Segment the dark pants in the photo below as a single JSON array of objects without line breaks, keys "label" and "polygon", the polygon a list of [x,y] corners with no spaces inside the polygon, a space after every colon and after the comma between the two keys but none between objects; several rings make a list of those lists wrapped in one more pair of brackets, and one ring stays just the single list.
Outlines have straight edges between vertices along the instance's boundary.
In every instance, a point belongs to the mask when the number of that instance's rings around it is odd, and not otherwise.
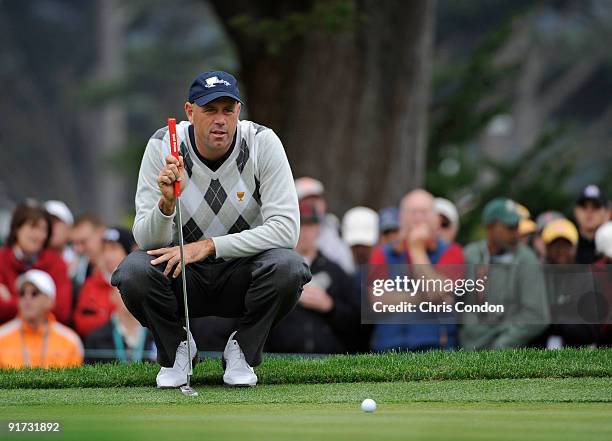
[{"label": "dark pants", "polygon": [[[309,268],[301,257],[291,249],[271,249],[257,255],[220,262],[203,261],[186,265],[186,276],[189,312],[191,318],[207,316],[240,317],[240,325],[234,338],[238,341],[250,366],[260,365],[262,350],[271,328],[290,312],[298,301],[303,285],[312,279]],[[150,262],[155,258],[139,250],[128,255],[113,274],[111,283],[119,289],[126,307],[138,320],[153,333],[158,352],[158,360],[161,366],[168,367],[173,366],[176,350],[180,342],[186,339],[184,328],[184,310],[181,277],[169,278],[163,275],[165,263],[153,266]]]}]

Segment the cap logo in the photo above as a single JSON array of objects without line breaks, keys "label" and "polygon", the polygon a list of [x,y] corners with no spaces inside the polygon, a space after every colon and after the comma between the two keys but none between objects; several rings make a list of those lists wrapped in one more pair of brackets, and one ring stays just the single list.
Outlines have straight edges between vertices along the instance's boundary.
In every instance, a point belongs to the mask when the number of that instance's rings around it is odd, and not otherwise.
[{"label": "cap logo", "polygon": [[590,185],[585,188],[584,192],[585,196],[592,198],[599,198],[600,196],[600,191],[598,187],[594,185]]},{"label": "cap logo", "polygon": [[119,231],[117,229],[111,228],[112,229],[107,229],[104,234],[104,239],[107,241],[111,242],[115,242],[119,241],[120,235]]},{"label": "cap logo", "polygon": [[511,200],[507,200],[506,203],[506,207],[505,207],[507,211],[516,211],[516,207],[515,203]]},{"label": "cap logo", "polygon": [[217,83],[218,84],[223,84],[228,87],[232,85],[228,82],[229,81],[219,79],[217,76],[206,78],[204,87],[209,88],[215,87]]}]

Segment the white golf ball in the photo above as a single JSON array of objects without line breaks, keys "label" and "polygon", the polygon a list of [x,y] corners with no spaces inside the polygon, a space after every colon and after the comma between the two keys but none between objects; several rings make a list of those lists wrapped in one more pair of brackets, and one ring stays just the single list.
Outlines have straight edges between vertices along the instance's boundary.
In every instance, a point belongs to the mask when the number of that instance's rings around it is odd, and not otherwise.
[{"label": "white golf ball", "polygon": [[375,411],[377,407],[376,402],[372,399],[367,399],[363,400],[361,404],[361,409],[365,412],[370,413]]}]

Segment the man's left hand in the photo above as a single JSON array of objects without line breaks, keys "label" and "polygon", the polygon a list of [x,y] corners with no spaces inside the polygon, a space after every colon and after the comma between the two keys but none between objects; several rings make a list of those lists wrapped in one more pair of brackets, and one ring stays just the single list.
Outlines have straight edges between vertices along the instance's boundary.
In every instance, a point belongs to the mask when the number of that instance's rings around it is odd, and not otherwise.
[{"label": "man's left hand", "polygon": [[[174,246],[147,251],[147,255],[158,256],[150,262],[154,265],[167,262],[164,272],[164,275],[169,277],[172,272],[172,277],[176,278],[181,274],[180,257],[180,250],[179,246]],[[213,254],[215,250],[214,243],[210,238],[205,240],[191,243],[184,245],[184,265],[200,261]]]},{"label": "man's left hand", "polygon": [[325,291],[312,283],[309,283],[303,286],[303,291],[299,300],[302,307],[323,313],[328,313],[333,309],[334,303],[333,298]]}]

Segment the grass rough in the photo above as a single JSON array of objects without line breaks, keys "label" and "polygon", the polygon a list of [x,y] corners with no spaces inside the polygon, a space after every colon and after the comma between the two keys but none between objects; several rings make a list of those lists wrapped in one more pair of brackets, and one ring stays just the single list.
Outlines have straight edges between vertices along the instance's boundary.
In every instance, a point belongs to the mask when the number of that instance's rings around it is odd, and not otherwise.
[{"label": "grass rough", "polygon": [[[553,351],[532,349],[513,349],[509,350],[470,352],[463,351],[451,352],[435,351],[420,353],[395,353],[333,356],[320,358],[290,357],[268,357],[256,371],[262,384],[308,384],[317,383],[396,382],[444,380],[471,380],[549,378],[612,378],[612,349],[566,349]],[[55,388],[104,388],[149,386],[154,385],[159,365],[147,364],[111,364],[89,365],[77,368],[43,370],[39,369],[5,370],[0,372],[0,389]],[[219,360],[208,360],[198,364],[194,370],[193,385],[218,385],[222,383],[222,369]]]}]

